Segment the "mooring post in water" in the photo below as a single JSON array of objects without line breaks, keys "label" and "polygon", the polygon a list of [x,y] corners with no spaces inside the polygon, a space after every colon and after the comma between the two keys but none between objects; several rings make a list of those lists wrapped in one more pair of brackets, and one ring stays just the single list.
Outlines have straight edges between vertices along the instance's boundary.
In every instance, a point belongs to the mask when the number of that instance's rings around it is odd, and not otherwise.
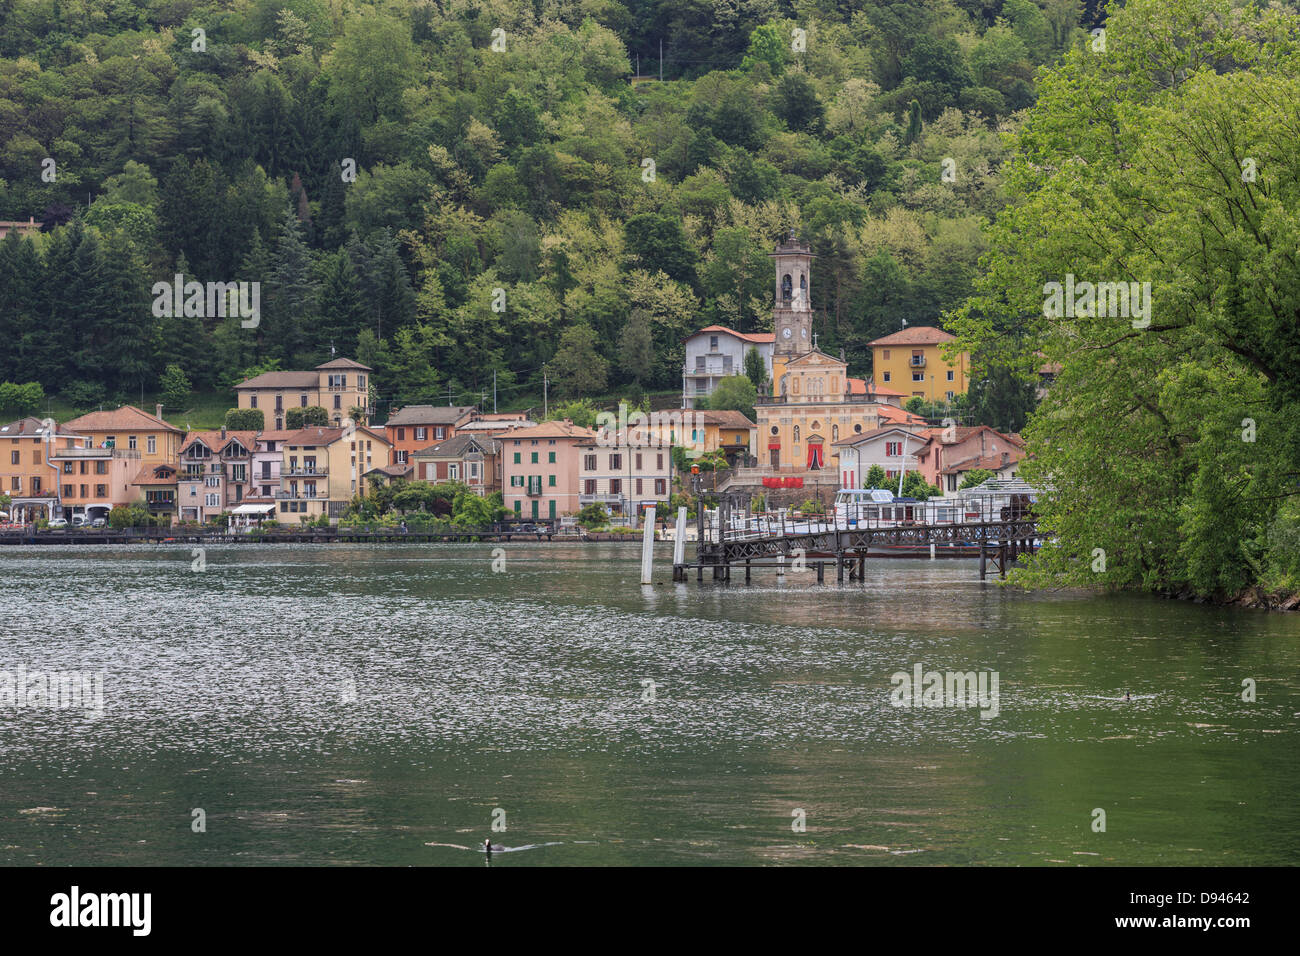
[{"label": "mooring post in water", "polygon": [[816,566],[817,574],[817,582],[820,584],[824,582],[824,562],[819,561]]},{"label": "mooring post in water", "polygon": [[980,548],[980,554],[979,575],[981,580],[985,580],[986,576],[987,544],[985,539],[981,537]]},{"label": "mooring post in water", "polygon": [[649,585],[653,584],[652,575],[655,514],[655,507],[651,506],[645,510],[641,578],[641,585]]},{"label": "mooring post in water", "polygon": [[837,571],[837,583],[844,584],[844,568],[845,560],[844,553],[841,551],[837,553],[836,559]]},{"label": "mooring post in water", "polygon": [[783,554],[777,556],[777,574],[778,578],[783,578],[785,574],[785,567],[784,569],[785,558]]},{"label": "mooring post in water", "polygon": [[687,509],[684,505],[678,508],[674,545],[673,557],[674,575],[674,580],[685,580],[684,560],[685,534],[687,516]]},{"label": "mooring post in water", "polygon": [[936,546],[933,540],[930,543],[930,559],[935,561],[936,557]]},{"label": "mooring post in water", "polygon": [[749,559],[746,559],[745,564],[745,582],[748,584],[751,580],[751,563]]}]

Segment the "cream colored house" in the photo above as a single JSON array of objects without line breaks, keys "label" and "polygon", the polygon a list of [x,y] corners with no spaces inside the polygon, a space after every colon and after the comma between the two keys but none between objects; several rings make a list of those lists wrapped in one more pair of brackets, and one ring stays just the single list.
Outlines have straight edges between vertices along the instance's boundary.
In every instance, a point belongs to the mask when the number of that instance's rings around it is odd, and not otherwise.
[{"label": "cream colored house", "polygon": [[353,407],[363,411],[361,421],[368,421],[370,412],[369,391],[371,369],[350,359],[339,358],[318,366],[313,371],[280,371],[263,373],[236,385],[238,408],[260,408],[264,414],[264,429],[277,431],[285,429],[285,416],[289,409],[316,406],[325,408],[334,427],[342,427],[351,416]]},{"label": "cream colored house", "polygon": [[337,519],[356,495],[366,495],[369,490],[366,474],[388,462],[391,446],[381,431],[364,426],[348,426],[340,428],[307,428],[288,433],[281,442],[280,488],[276,493],[277,508],[275,517],[283,523],[293,523],[326,515],[332,520]]}]

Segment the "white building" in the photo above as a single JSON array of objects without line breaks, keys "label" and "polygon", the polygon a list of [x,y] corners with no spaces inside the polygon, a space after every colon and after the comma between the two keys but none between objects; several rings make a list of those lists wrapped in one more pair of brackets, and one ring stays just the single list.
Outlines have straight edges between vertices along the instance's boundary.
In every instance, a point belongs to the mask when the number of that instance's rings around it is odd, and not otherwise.
[{"label": "white building", "polygon": [[721,378],[744,374],[745,355],[751,347],[756,349],[763,360],[765,374],[770,382],[772,375],[772,358],[775,338],[773,333],[740,333],[721,325],[713,325],[700,330],[685,339],[685,364],[683,372],[683,408],[696,408],[696,399],[710,395]]},{"label": "white building", "polygon": [[656,506],[658,515],[666,514],[664,508],[671,492],[672,463],[670,448],[651,439],[644,443],[630,444],[625,440],[617,444],[612,440],[614,433],[602,429],[596,439],[579,444],[580,465],[579,474],[579,507],[594,503],[604,504],[613,516],[639,516],[646,506]]},{"label": "white building", "polygon": [[920,465],[915,453],[928,444],[928,436],[917,431],[895,426],[880,427],[832,444],[838,451],[842,488],[862,488],[867,474],[874,465],[879,465],[892,483],[896,483],[902,471],[918,471]]}]

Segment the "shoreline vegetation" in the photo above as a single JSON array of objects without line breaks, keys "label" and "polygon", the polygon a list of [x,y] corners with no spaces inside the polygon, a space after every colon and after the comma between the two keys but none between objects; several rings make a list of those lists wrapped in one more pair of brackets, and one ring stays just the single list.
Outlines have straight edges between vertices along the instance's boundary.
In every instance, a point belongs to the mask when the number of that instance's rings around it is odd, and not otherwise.
[{"label": "shoreline vegetation", "polygon": [[[1300,114],[1300,18],[1292,5],[1258,6],[1226,0],[1134,0],[1110,11],[1101,43],[1080,45],[1037,76],[1038,99],[1009,140],[1008,204],[994,219],[975,295],[951,316],[949,327],[974,357],[1020,367],[1024,375],[1048,361],[1061,369],[1023,431],[1030,452],[1020,476],[1043,490],[1035,508],[1046,545],[1012,574],[1012,582],[1028,588],[1074,585],[1150,592],[1227,605],[1295,609],[1300,586],[1300,333],[1296,320],[1300,291],[1296,236],[1300,235],[1300,162],[1293,145]],[[1088,280],[1096,296],[1067,309],[1055,307],[1050,292],[1072,277]],[[1149,312],[1128,308],[1126,289],[1149,282]]]}]

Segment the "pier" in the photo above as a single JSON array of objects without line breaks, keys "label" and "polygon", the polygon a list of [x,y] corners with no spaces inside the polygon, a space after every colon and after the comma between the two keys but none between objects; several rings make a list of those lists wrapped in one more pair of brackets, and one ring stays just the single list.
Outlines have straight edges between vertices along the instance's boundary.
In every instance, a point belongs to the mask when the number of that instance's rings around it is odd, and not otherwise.
[{"label": "pier", "polygon": [[724,498],[706,526],[701,515],[695,563],[674,563],[673,580],[684,581],[692,569],[700,582],[707,568],[714,580],[730,581],[733,567],[743,568],[745,582],[749,582],[755,568],[774,569],[779,577],[792,570],[815,571],[819,583],[823,582],[827,565],[834,569],[837,582],[863,580],[867,557],[978,557],[981,581],[995,570],[1001,579],[1021,555],[1033,553],[1039,546],[1036,518],[1031,514],[989,516],[974,520],[931,523],[846,520],[828,516],[789,517],[785,515],[752,517],[737,510],[741,503]]}]

